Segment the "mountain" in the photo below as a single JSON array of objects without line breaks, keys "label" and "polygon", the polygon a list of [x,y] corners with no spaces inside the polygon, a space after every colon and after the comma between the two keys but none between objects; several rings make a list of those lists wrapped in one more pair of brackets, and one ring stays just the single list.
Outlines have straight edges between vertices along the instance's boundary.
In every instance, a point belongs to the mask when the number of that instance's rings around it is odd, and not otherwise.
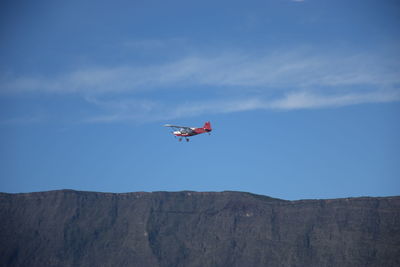
[{"label": "mountain", "polygon": [[0,193],[0,266],[190,266],[272,266],[276,267],[283,266],[400,266],[400,197],[370,197],[318,200],[289,201],[241,192],[169,192],[103,193],[63,190],[57,191],[16,194]]}]

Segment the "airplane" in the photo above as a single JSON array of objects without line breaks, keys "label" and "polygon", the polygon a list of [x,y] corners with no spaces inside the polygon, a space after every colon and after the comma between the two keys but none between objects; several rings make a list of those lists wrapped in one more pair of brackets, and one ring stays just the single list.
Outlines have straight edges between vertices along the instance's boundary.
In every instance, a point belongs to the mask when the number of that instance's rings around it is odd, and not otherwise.
[{"label": "airplane", "polygon": [[181,126],[166,124],[163,126],[172,128],[175,130],[171,133],[174,135],[179,137],[179,141],[182,141],[182,137],[184,137],[188,143],[189,141],[189,137],[192,136],[204,133],[209,133],[212,131],[211,124],[209,121],[207,122],[205,122],[204,126],[200,128],[190,127],[185,126]]}]

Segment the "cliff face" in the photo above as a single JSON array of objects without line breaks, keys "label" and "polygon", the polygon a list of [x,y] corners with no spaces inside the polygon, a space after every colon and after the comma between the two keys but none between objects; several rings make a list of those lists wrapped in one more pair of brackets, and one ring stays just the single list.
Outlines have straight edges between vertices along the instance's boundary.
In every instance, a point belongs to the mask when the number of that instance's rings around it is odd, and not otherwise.
[{"label": "cliff face", "polygon": [[0,194],[0,266],[202,266],[400,266],[400,197],[288,201],[240,192],[204,193],[196,192],[164,192],[113,194],[64,190],[26,194]]}]

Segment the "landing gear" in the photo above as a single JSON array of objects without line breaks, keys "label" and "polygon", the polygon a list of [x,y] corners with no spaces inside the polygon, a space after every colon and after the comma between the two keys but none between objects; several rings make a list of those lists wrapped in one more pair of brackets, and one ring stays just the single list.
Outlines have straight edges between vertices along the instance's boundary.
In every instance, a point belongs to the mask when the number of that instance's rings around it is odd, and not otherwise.
[{"label": "landing gear", "polygon": [[182,140],[182,138],[177,139],[179,140],[180,143]]},{"label": "landing gear", "polygon": [[185,138],[188,143],[190,139],[189,138]]}]

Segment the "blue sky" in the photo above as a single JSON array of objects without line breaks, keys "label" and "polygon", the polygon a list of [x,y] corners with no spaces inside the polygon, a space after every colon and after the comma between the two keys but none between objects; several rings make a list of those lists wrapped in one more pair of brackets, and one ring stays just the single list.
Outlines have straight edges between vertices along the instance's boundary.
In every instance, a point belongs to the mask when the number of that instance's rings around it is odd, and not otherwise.
[{"label": "blue sky", "polygon": [[[400,191],[400,29],[400,4],[396,1],[329,1],[325,0],[213,1],[18,1],[3,0],[0,6],[0,192],[28,192],[69,188],[79,190],[114,192],[181,190],[211,191],[238,190],[287,199],[399,195]],[[193,137],[189,143],[179,143],[162,125],[166,123],[200,126],[209,119],[214,128],[213,134]]]}]

